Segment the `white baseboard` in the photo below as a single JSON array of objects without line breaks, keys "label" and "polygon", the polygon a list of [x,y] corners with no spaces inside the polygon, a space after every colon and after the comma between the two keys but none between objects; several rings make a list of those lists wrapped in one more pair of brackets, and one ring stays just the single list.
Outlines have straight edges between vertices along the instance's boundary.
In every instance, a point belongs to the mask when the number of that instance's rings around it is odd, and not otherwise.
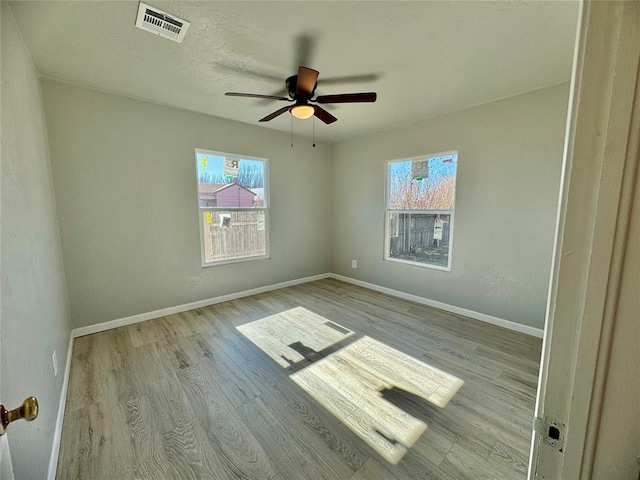
[{"label": "white baseboard", "polygon": [[141,322],[148,320],[204,307],[219,303],[262,293],[322,279],[330,277],[329,273],[317,275],[265,286],[230,294],[224,295],[190,303],[139,314],[83,327],[80,327],[72,330],[72,336],[74,338]]},{"label": "white baseboard", "polygon": [[47,478],[49,480],[55,480],[57,471],[57,467],[65,409],[70,373],[74,337],[71,333],[67,352],[66,361],[58,411],[55,427]]},{"label": "white baseboard", "polygon": [[390,295],[457,314],[516,331],[539,338],[543,338],[543,330],[537,328],[463,308],[385,287],[333,273],[327,273],[274,284],[185,304],[126,317],[84,327],[77,328],[72,330],[72,337],[75,338],[156,318],[183,312],[274,290],[327,278],[332,278]]},{"label": "white baseboard", "polygon": [[536,328],[478,312],[437,301],[370,283],[337,274],[331,273],[329,277],[393,296],[464,316],[502,327],[532,336],[539,338],[543,338],[543,329]]}]

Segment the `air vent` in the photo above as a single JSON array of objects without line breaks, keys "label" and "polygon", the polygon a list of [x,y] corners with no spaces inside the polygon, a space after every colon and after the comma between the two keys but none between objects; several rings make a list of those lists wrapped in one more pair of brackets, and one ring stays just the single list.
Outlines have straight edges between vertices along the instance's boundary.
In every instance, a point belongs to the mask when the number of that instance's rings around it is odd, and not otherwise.
[{"label": "air vent", "polygon": [[171,40],[181,43],[191,23],[170,15],[163,11],[142,2],[140,2],[136,22],[136,26],[139,28]]}]

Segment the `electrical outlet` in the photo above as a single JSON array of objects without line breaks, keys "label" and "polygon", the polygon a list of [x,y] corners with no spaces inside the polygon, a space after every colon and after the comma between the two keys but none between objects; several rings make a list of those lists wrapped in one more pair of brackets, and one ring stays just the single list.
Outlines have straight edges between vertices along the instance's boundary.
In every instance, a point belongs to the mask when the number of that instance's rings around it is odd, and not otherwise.
[{"label": "electrical outlet", "polygon": [[356,269],[357,267],[357,260],[352,260],[351,265],[353,269]]},{"label": "electrical outlet", "polygon": [[54,350],[52,354],[52,361],[54,376],[57,376],[58,374],[58,365],[56,351]]}]

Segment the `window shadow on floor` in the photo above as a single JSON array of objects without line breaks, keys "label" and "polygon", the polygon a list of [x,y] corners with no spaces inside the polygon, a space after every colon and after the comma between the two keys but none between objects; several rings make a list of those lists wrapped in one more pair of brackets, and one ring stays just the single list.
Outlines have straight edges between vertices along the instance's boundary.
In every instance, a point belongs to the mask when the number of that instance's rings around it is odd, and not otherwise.
[{"label": "window shadow on floor", "polygon": [[418,395],[413,394],[397,387],[393,387],[390,389],[385,389],[381,391],[383,398],[412,416],[418,419],[425,421],[439,410],[437,407]]}]

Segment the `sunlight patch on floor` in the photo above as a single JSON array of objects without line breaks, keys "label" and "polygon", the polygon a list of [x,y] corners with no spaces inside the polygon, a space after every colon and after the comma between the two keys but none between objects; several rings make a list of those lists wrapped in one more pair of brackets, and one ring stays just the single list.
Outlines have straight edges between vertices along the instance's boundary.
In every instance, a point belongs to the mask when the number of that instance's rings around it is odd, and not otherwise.
[{"label": "sunlight patch on floor", "polygon": [[428,427],[425,423],[413,417],[383,398],[382,390],[396,387],[420,397],[439,407],[444,407],[465,382],[457,378],[366,336],[331,355],[290,376],[292,380],[341,421],[391,464],[396,464]]},{"label": "sunlight patch on floor", "polygon": [[[462,380],[416,359],[372,338],[364,336],[343,348],[315,362],[290,376],[293,381],[390,463],[397,464],[428,427],[423,421],[412,416],[383,397],[383,391],[395,387],[422,398],[443,409],[464,383]],[[356,333],[300,306],[287,311],[236,327],[244,335],[282,367],[286,368],[307,358],[306,352],[315,353],[319,352]]]},{"label": "sunlight patch on floor", "polygon": [[294,344],[300,344],[318,353],[355,333],[302,307],[297,307],[280,313],[236,327],[240,332],[282,367],[287,368],[293,363],[301,362],[306,357],[290,346]]}]

